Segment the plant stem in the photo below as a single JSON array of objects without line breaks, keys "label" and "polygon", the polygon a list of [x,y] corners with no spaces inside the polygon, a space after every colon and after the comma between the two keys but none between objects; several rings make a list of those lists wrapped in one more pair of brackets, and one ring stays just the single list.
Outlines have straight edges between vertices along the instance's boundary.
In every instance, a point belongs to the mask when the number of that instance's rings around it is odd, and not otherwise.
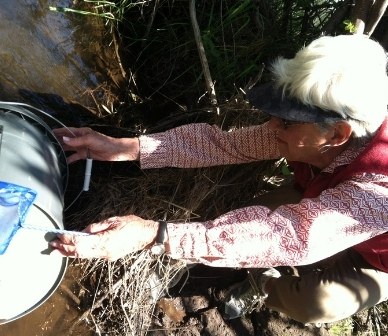
[{"label": "plant stem", "polygon": [[217,110],[217,114],[219,114],[219,109],[217,106],[218,104],[215,89],[214,83],[212,79],[207,59],[201,36],[200,30],[197,22],[195,4],[195,0],[190,0],[190,16],[195,38],[196,43],[203,71],[208,92],[210,96],[211,103]]}]

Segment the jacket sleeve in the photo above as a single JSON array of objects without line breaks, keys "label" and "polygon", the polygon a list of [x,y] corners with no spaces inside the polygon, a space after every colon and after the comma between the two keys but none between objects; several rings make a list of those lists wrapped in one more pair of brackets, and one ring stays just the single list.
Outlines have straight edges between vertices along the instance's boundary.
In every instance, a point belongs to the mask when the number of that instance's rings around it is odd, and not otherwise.
[{"label": "jacket sleeve", "polygon": [[383,175],[366,174],[340,184],[336,188],[325,190],[318,198],[304,198],[300,203],[280,206],[274,212],[263,206],[246,207],[229,212],[213,220],[200,223],[168,223],[168,231],[171,257],[197,263],[222,267],[267,267],[285,265],[299,265],[310,264],[328,257],[347,248],[387,231],[388,195],[388,177]]},{"label": "jacket sleeve", "polygon": [[162,133],[140,136],[140,163],[142,168],[150,168],[173,167],[187,168],[206,167],[220,165],[245,163],[269,159],[277,159],[279,156],[274,133],[265,124],[229,131],[222,131],[217,127],[202,123],[181,126]]}]

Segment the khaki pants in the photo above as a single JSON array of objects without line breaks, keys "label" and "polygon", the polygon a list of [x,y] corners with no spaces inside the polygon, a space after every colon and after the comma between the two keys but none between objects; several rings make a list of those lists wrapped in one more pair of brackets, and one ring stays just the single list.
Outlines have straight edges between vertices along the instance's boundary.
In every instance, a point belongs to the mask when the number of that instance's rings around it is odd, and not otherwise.
[{"label": "khaki pants", "polygon": [[303,323],[329,323],[349,317],[354,314],[388,299],[388,273],[377,270],[371,266],[355,251],[348,249],[337,256],[331,265],[299,275],[283,275],[279,278],[274,280],[266,301],[266,307],[284,313],[294,319]]}]

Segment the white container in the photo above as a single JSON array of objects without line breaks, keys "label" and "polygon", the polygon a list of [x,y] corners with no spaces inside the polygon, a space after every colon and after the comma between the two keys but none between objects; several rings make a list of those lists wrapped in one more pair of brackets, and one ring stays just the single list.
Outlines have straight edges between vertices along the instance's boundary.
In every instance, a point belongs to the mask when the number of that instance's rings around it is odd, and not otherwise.
[{"label": "white container", "polygon": [[32,189],[37,192],[37,196],[26,217],[25,225],[44,228],[43,230],[22,228],[17,231],[4,254],[0,256],[0,325],[22,317],[38,307],[49,298],[59,285],[64,275],[67,265],[67,259],[60,256],[49,256],[51,250],[48,244],[56,235],[52,233],[46,233],[50,229],[63,229],[63,202],[67,176],[67,168],[65,155],[61,147],[46,124],[26,107],[9,105],[0,103],[0,124],[1,132],[0,155],[0,181],[11,183]]}]

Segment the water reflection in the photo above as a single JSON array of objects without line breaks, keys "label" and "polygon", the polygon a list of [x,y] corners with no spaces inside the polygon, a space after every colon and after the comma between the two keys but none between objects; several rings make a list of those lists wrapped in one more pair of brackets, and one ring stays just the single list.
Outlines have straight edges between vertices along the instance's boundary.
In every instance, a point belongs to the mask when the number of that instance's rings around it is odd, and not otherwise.
[{"label": "water reflection", "polygon": [[[73,1],[67,0],[51,2],[46,0],[1,0],[0,13],[0,99],[5,100],[28,101],[31,97],[22,97],[19,92],[32,92],[58,96],[85,106],[91,105],[91,96],[84,93],[90,89],[97,87],[102,78],[97,78],[94,59],[97,52],[91,42],[97,38],[98,26],[104,24],[100,20],[87,17],[54,12],[49,10],[50,5],[69,7]],[[95,20],[92,30],[89,25],[91,20]]]}]

